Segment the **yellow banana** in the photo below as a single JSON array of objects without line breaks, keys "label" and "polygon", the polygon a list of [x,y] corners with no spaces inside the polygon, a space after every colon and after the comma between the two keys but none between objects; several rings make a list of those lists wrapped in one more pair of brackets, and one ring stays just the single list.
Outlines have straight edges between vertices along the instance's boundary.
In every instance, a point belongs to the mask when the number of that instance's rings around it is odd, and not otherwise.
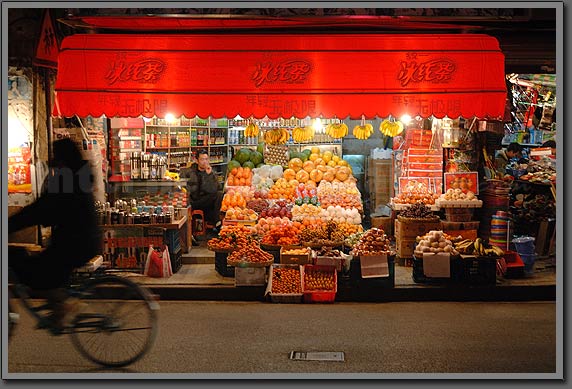
[{"label": "yellow banana", "polygon": [[364,125],[356,125],[353,130],[353,135],[357,138],[363,140],[368,139],[371,135],[373,132],[373,126],[369,123],[368,123]]},{"label": "yellow banana", "polygon": [[403,132],[403,124],[399,121],[392,122],[387,119],[385,119],[380,125],[379,129],[382,134],[386,136],[393,137],[397,136]]},{"label": "yellow banana", "polygon": [[335,138],[341,138],[345,137],[348,133],[349,129],[345,123],[336,123],[338,124],[331,123],[333,124],[329,124],[326,128],[326,132],[330,137]]},{"label": "yellow banana", "polygon": [[245,136],[248,137],[258,137],[259,133],[259,127],[254,123],[250,123],[245,129]]}]

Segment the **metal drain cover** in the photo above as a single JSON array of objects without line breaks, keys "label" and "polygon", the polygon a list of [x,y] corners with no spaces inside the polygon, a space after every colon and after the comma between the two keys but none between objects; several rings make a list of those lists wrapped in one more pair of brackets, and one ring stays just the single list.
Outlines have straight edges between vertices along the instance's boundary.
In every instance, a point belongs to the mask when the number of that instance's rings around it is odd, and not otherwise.
[{"label": "metal drain cover", "polygon": [[294,351],[290,351],[290,360],[317,361],[336,361],[341,362],[345,361],[344,356],[344,352],[310,352]]}]

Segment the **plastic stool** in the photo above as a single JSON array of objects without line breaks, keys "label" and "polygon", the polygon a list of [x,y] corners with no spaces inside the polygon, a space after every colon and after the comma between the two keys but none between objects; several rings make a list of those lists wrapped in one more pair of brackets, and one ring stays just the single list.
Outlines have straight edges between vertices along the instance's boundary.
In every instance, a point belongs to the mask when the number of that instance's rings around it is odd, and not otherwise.
[{"label": "plastic stool", "polygon": [[192,210],[191,214],[193,235],[199,235],[201,236],[205,234],[205,225],[204,212],[201,210]]},{"label": "plastic stool", "polygon": [[207,228],[211,229],[215,227],[211,224],[206,222],[203,210],[198,209],[196,210],[192,210],[191,214],[193,230],[193,236],[200,236],[205,235]]}]

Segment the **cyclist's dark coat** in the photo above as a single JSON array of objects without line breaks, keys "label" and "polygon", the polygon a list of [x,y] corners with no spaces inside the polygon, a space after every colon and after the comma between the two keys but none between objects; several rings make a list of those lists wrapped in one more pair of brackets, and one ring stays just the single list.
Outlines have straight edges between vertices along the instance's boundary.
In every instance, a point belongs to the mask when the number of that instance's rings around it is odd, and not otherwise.
[{"label": "cyclist's dark coat", "polygon": [[36,202],[24,208],[18,213],[9,218],[9,232],[13,232],[29,226],[38,225],[51,226],[51,242],[43,252],[35,256],[18,257],[11,254],[9,258],[10,265],[22,282],[39,289],[57,287],[65,283],[74,269],[84,264],[96,255],[101,253],[101,233],[96,220],[95,206],[92,191],[93,176],[88,162],[81,159],[81,154],[72,141],[65,139],[54,143],[54,161],[59,167],[50,171],[43,187],[42,194]]}]

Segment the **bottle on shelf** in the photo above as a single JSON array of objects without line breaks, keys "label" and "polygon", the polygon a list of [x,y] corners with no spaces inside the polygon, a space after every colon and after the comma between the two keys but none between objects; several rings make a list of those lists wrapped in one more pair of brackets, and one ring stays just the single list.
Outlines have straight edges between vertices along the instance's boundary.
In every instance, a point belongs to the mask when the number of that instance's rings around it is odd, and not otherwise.
[{"label": "bottle on shelf", "polygon": [[141,166],[141,154],[138,152],[133,152],[131,155],[131,179],[134,180],[139,180],[140,178]]}]

